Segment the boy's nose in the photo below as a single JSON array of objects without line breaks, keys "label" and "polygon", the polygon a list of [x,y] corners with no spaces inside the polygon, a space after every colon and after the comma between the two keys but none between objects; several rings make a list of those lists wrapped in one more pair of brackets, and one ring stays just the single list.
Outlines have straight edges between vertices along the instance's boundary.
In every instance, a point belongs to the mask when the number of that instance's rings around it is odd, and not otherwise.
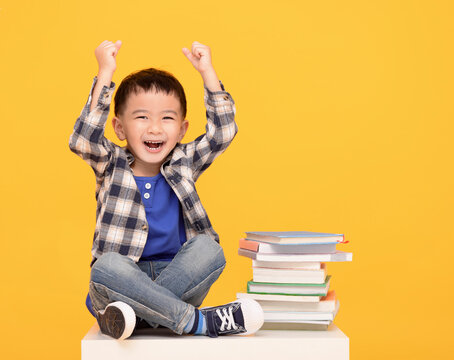
[{"label": "boy's nose", "polygon": [[162,128],[160,123],[155,121],[150,123],[148,128],[148,132],[153,133],[160,133],[162,132]]}]

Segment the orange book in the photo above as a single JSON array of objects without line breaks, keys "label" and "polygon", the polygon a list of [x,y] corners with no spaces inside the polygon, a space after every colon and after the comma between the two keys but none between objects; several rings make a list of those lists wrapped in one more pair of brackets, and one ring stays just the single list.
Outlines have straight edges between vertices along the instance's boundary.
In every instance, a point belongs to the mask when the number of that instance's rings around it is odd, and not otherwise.
[{"label": "orange book", "polygon": [[334,292],[334,290],[330,290],[327,295],[321,298],[321,301],[332,301],[336,300],[335,290]]},{"label": "orange book", "polygon": [[259,242],[247,240],[243,238],[242,237],[239,241],[239,247],[245,249],[257,252],[259,247]]}]

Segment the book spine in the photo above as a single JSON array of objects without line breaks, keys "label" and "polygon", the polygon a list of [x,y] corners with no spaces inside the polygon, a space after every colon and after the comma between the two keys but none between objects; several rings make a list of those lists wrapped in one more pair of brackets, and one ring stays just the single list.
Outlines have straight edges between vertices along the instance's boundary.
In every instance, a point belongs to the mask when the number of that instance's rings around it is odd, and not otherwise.
[{"label": "book spine", "polygon": [[249,241],[243,238],[242,237],[239,241],[239,246],[240,248],[256,252],[258,252],[259,247],[259,243],[257,242]]}]

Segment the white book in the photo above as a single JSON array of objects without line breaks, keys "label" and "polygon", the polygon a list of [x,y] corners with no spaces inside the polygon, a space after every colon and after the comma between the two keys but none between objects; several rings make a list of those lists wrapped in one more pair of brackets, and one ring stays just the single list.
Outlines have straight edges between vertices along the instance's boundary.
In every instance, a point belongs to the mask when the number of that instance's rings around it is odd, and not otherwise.
[{"label": "white book", "polygon": [[320,284],[325,283],[326,273],[326,265],[322,263],[321,269],[317,270],[303,269],[293,269],[271,268],[253,267],[253,281],[256,282],[288,283]]},{"label": "white book", "polygon": [[352,261],[352,253],[345,252],[337,250],[336,253],[328,254],[284,254],[286,255],[278,254],[263,254],[248,250],[239,248],[238,253],[239,255],[248,257],[255,260],[266,261],[274,261],[281,262],[285,261],[294,262],[333,262]]},{"label": "white book", "polygon": [[319,331],[324,331],[328,330],[328,326],[333,322],[331,321],[314,321],[282,322],[267,321],[262,325],[261,330],[296,330]]},{"label": "white book", "polygon": [[[302,323],[307,324],[318,324],[329,325],[334,321],[330,320],[287,320],[289,321],[285,321],[285,323],[292,324],[298,324]],[[268,320],[264,323],[284,323],[283,321],[275,320]]]},{"label": "white book", "polygon": [[285,268],[306,269],[310,269],[314,270],[321,269],[321,262],[286,262],[268,261],[252,260],[252,266],[255,267],[281,268]]},{"label": "white book", "polygon": [[[334,253],[336,250],[336,246],[337,242],[324,244],[280,244],[264,242],[247,238],[246,239],[246,243],[252,244],[249,242],[251,241],[255,242],[257,248],[257,252],[261,253],[280,254],[292,254],[315,253]],[[240,247],[248,249],[242,245],[240,241]]]},{"label": "white book", "polygon": [[334,311],[328,312],[307,312],[275,311],[264,311],[264,321],[274,321],[278,322],[308,320],[314,320],[318,321],[327,320],[333,321],[338,311],[340,306],[339,301],[336,301],[336,306]]},{"label": "white book", "polygon": [[267,294],[245,293],[237,293],[236,295],[238,299],[243,298],[250,298],[256,300],[265,300],[284,301],[306,302],[315,303],[320,301],[321,296],[315,296],[293,295],[289,295]]},{"label": "white book", "polygon": [[329,291],[327,296],[321,298],[320,302],[308,302],[286,301],[260,300],[256,300],[261,306],[264,311],[278,311],[309,312],[334,312],[336,305],[336,301],[335,290]]}]

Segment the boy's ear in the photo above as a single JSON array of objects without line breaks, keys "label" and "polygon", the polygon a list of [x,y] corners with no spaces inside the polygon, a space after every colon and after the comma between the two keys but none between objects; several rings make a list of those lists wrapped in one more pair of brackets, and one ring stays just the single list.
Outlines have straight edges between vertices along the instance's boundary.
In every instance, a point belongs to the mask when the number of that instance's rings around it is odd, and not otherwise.
[{"label": "boy's ear", "polygon": [[187,131],[189,124],[190,123],[186,120],[185,119],[181,125],[180,129],[179,138],[178,142],[182,142],[181,141],[185,135]]},{"label": "boy's ear", "polygon": [[114,116],[112,119],[112,124],[115,132],[118,138],[122,141],[126,139],[126,138],[122,123],[120,119],[118,117]]}]

